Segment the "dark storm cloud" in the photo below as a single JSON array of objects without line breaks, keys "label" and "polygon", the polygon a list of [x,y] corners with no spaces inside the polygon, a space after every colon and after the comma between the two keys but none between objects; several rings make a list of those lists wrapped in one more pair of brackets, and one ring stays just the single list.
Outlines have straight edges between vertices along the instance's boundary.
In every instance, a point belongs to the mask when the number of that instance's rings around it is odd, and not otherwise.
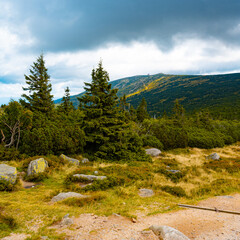
[{"label": "dark storm cloud", "polygon": [[36,50],[53,51],[70,51],[86,49],[90,49],[101,46],[110,42],[116,42],[127,43],[134,40],[141,41],[153,41],[163,48],[171,48],[173,36],[190,37],[209,39],[214,38],[232,44],[239,44],[240,28],[238,25],[240,22],[240,0],[134,0],[40,0],[15,0],[14,5],[18,13],[15,20],[19,24],[26,24],[37,41],[36,44]]}]

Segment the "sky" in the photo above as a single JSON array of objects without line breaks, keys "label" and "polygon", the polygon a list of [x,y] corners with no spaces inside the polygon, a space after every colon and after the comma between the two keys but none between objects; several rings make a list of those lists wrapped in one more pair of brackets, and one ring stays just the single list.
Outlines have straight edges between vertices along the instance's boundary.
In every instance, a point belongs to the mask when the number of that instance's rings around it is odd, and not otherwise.
[{"label": "sky", "polygon": [[8,103],[11,98],[18,100],[23,92],[22,87],[26,87],[24,75],[28,75],[32,64],[43,53],[51,80],[54,99],[61,98],[64,94],[64,89],[68,86],[72,95],[83,92],[84,82],[91,82],[91,70],[97,67],[99,61],[102,60],[104,69],[108,71],[111,80],[137,75],[164,73],[169,74],[216,74],[240,72],[240,0],[234,0],[40,0],[0,0],[0,104]]}]

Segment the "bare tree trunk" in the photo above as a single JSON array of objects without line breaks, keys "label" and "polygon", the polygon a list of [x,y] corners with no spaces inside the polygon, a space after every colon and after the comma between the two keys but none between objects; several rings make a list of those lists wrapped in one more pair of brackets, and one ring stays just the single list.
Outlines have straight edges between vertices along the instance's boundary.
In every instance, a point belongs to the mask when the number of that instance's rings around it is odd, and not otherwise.
[{"label": "bare tree trunk", "polygon": [[16,122],[13,128],[10,128],[10,130],[12,134],[11,133],[11,138],[10,143],[6,144],[5,147],[11,147],[14,143],[14,138],[16,134],[16,131],[18,127],[18,122]]},{"label": "bare tree trunk", "polygon": [[1,141],[3,143],[5,140],[5,136],[1,128],[1,133],[3,137]]},{"label": "bare tree trunk", "polygon": [[18,138],[16,146],[16,148],[17,150],[19,145],[20,139],[20,125],[19,123],[18,130]]}]

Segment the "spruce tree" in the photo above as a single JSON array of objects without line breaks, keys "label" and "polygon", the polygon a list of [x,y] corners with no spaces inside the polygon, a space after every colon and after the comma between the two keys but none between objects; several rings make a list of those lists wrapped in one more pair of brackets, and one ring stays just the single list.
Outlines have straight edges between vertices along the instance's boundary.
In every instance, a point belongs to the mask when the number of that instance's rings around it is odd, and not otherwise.
[{"label": "spruce tree", "polygon": [[138,121],[143,122],[144,119],[149,119],[150,117],[147,111],[147,103],[145,99],[146,98],[142,98],[141,102],[137,109],[137,117]]},{"label": "spruce tree", "polygon": [[130,130],[130,125],[125,120],[124,114],[119,110],[118,104],[117,89],[112,89],[109,83],[109,77],[107,72],[103,69],[101,60],[97,69],[92,71],[92,83],[85,83],[85,89],[86,93],[78,99],[80,102],[80,107],[85,116],[84,129],[86,136],[86,150],[93,153],[96,158],[105,159],[113,161],[120,160],[127,160],[132,159],[134,154],[141,155],[142,160],[146,159],[142,151],[140,138]]},{"label": "spruce tree", "polygon": [[74,110],[74,107],[72,102],[70,98],[70,90],[68,86],[65,90],[65,94],[62,99],[62,104],[61,102],[60,108],[63,112],[67,114],[71,111]]},{"label": "spruce tree", "polygon": [[23,94],[22,97],[25,98],[20,100],[23,105],[33,111],[39,111],[43,113],[47,113],[52,111],[53,105],[53,99],[52,101],[53,95],[52,96],[51,93],[52,87],[50,83],[50,77],[47,72],[47,68],[45,66],[45,62],[43,57],[42,53],[33,64],[31,67],[29,75],[25,75],[26,84],[29,86],[25,88],[23,86],[23,91],[28,91],[28,94]]}]

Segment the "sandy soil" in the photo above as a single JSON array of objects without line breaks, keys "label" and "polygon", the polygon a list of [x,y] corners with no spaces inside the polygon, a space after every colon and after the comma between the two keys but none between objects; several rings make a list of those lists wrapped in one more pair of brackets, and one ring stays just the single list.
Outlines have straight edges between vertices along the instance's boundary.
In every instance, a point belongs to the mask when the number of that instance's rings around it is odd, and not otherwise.
[{"label": "sandy soil", "polygon": [[[158,238],[150,231],[146,230],[152,225],[165,225],[173,227],[179,230],[191,239],[200,240],[204,239],[209,240],[240,240],[240,215],[236,215],[193,209],[186,209],[175,212],[155,215],[153,216],[139,216],[136,223],[132,222],[131,220],[121,216],[113,215],[109,217],[101,217],[90,214],[84,214],[74,219],[74,224],[70,228],[59,225],[55,226],[61,232],[65,232],[69,236],[65,239],[72,240],[117,240],[153,240]],[[232,196],[219,196],[202,201],[197,206],[211,207],[214,208],[240,212],[240,194],[236,194]]]},{"label": "sandy soil", "polygon": [[[70,226],[64,226],[60,223],[52,227],[60,233],[63,232],[67,234],[66,240],[153,240],[158,239],[148,228],[152,225],[166,225],[177,229],[193,240],[240,240],[240,215],[236,215],[193,209],[184,209],[179,211],[151,216],[139,216],[136,222],[116,214],[108,217],[102,217],[91,214],[82,214],[77,218],[73,218],[74,224]],[[240,212],[240,194],[236,194],[232,196],[219,196],[202,201],[197,205],[199,206],[208,207],[227,210]],[[3,240],[21,240],[26,238],[27,236],[23,234],[13,234]]]}]

